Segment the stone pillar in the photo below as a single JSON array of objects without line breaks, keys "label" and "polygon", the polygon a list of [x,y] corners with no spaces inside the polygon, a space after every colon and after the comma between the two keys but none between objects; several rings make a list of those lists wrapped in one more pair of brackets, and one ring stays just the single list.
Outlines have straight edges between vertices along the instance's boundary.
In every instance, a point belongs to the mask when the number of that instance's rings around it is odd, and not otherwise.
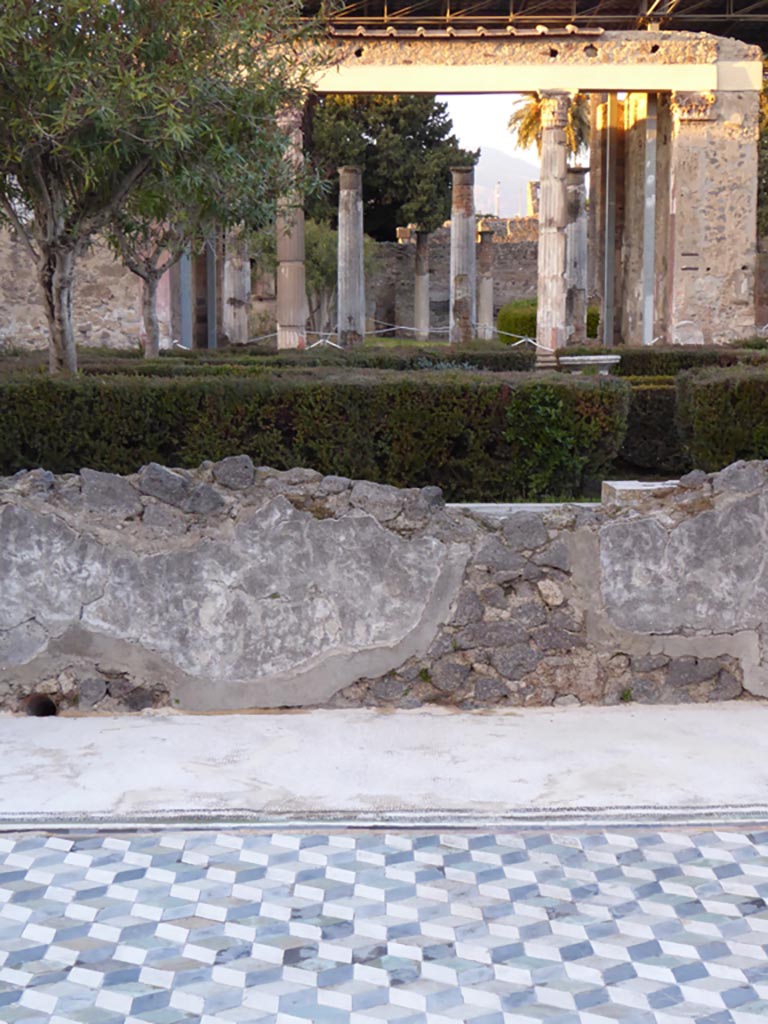
[{"label": "stone pillar", "polygon": [[476,294],[476,269],[475,256],[476,234],[474,210],[474,168],[451,168],[452,180],[452,202],[450,258],[450,342],[455,343],[469,342],[473,339],[476,316],[475,298]]},{"label": "stone pillar", "polygon": [[251,275],[247,241],[244,230],[240,227],[228,229],[224,239],[224,249],[222,294],[222,329],[231,344],[245,344],[249,340],[248,315],[251,286]]},{"label": "stone pillar", "polygon": [[587,341],[586,325],[587,305],[587,227],[586,178],[589,168],[573,167],[568,169],[567,180],[568,222],[566,241],[567,257],[567,300],[566,298],[568,344],[581,345]]},{"label": "stone pillar", "polygon": [[416,230],[415,255],[414,312],[415,335],[417,340],[424,341],[429,340],[430,326],[430,303],[429,298],[430,282],[429,259],[429,232]]},{"label": "stone pillar", "polygon": [[751,90],[736,92],[698,93],[674,93],[671,98],[672,132],[669,156],[669,180],[670,184],[667,289],[665,336],[669,343],[709,343],[747,337],[755,333],[754,279],[756,262],[756,198],[759,92]]},{"label": "stone pillar", "polygon": [[566,315],[566,276],[567,268],[566,237],[568,220],[567,197],[567,148],[565,130],[569,100],[568,93],[545,93],[541,93],[542,121],[541,175],[538,256],[537,348],[537,366],[552,366],[555,362],[555,352],[567,343]]},{"label": "stone pillar", "polygon": [[477,338],[483,340],[492,340],[495,334],[494,317],[494,288],[493,265],[494,250],[493,243],[493,231],[489,229],[482,229],[479,233],[479,243],[477,253],[477,271],[478,283],[477,306]]},{"label": "stone pillar", "polygon": [[365,333],[365,295],[363,238],[363,204],[361,170],[356,167],[347,166],[339,168],[340,183],[338,229],[338,339],[341,346],[350,346],[362,343]]},{"label": "stone pillar", "polygon": [[[308,316],[308,305],[306,293],[305,261],[304,212],[300,196],[293,194],[279,201],[276,221],[277,245],[276,305],[277,309],[277,349],[294,348],[304,348],[306,344],[306,327]],[[287,157],[294,167],[298,169],[302,160],[301,110],[292,110],[281,115],[281,129],[290,135],[291,142]]]},{"label": "stone pillar", "polygon": [[589,189],[588,225],[588,299],[599,299],[602,287],[602,241],[605,227],[601,224],[601,214],[604,210],[602,175],[604,167],[604,150],[605,134],[599,123],[601,107],[604,111],[605,94],[593,92],[590,96]]}]

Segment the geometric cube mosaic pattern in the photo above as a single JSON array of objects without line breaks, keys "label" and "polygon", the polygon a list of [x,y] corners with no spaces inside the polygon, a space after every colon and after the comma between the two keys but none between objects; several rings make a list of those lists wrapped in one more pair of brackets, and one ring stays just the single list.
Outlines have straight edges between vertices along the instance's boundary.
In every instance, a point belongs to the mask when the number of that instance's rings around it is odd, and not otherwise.
[{"label": "geometric cube mosaic pattern", "polygon": [[227,1024],[237,1022],[296,1024],[504,1024],[636,1024],[767,1024],[768,1015],[768,832],[563,831],[494,834],[324,833],[187,832],[82,836],[0,835],[0,1021],[30,1024]]}]

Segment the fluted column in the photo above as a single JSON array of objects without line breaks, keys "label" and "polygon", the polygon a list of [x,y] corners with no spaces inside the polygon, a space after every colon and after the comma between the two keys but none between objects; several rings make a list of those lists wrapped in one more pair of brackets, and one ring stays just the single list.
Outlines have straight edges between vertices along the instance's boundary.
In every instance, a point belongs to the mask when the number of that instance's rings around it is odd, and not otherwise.
[{"label": "fluted column", "polygon": [[482,340],[491,340],[494,335],[494,293],[493,260],[494,253],[493,242],[493,231],[489,229],[482,229],[479,233],[479,243],[477,251],[478,292],[477,301],[477,337]]},{"label": "fluted column", "polygon": [[[277,301],[277,349],[305,348],[308,307],[306,292],[304,214],[303,205],[300,196],[293,194],[279,200],[276,222],[278,267],[276,279]],[[298,169],[302,160],[301,110],[290,110],[281,115],[281,127],[290,136],[291,142],[286,158]]]},{"label": "fluted column", "polygon": [[339,345],[350,346],[362,343],[365,333],[365,295],[363,238],[363,206],[361,170],[356,167],[347,166],[339,168],[340,183],[338,227],[338,325]]},{"label": "fluted column", "polygon": [[474,211],[474,168],[452,168],[452,198],[450,264],[450,342],[470,342],[474,335],[476,282],[475,239],[476,233]]},{"label": "fluted column", "polygon": [[542,116],[542,142],[538,258],[537,363],[544,366],[554,364],[555,352],[566,344],[567,337],[566,314],[567,287],[566,281],[567,265],[566,238],[568,222],[567,199],[567,148],[565,130],[569,100],[568,93],[552,93],[541,94]]},{"label": "fluted column", "polygon": [[415,333],[417,340],[428,341],[430,329],[430,304],[429,300],[430,282],[429,257],[429,232],[416,230],[415,259],[414,302],[414,315]]},{"label": "fluted column", "polygon": [[224,333],[232,344],[245,344],[248,340],[248,307],[251,291],[250,261],[248,255],[248,242],[242,227],[228,229],[225,234],[222,291],[222,325]]}]

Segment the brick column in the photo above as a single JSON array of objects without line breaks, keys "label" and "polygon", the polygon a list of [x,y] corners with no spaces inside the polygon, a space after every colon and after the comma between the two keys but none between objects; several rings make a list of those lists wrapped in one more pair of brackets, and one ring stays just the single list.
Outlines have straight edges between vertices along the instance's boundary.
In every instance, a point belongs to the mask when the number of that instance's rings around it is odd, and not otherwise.
[{"label": "brick column", "polygon": [[471,341],[474,336],[474,325],[476,317],[476,269],[475,256],[476,234],[474,210],[474,168],[451,168],[452,180],[452,198],[450,264],[450,342],[459,343]]}]

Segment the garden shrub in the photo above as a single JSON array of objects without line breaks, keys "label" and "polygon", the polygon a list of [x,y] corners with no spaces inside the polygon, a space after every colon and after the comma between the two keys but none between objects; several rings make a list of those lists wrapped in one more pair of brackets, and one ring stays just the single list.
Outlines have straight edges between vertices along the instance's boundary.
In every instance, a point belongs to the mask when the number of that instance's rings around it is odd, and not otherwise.
[{"label": "garden shrub", "polygon": [[689,468],[689,459],[683,450],[676,423],[676,391],[674,377],[637,377],[626,379],[631,386],[627,431],[619,453],[619,458],[630,465],[645,470],[676,475],[685,472]]},{"label": "garden shrub", "polygon": [[768,459],[768,368],[740,367],[691,371],[677,376],[677,409],[678,427],[683,445],[694,466],[709,471],[716,471],[739,459]]},{"label": "garden shrub", "polygon": [[[500,308],[497,318],[497,330],[508,334],[536,339],[537,299],[519,299],[508,303]],[[595,305],[590,305],[587,310],[586,327],[588,337],[597,338],[599,327],[599,308]],[[500,332],[500,340],[512,345],[516,339],[504,337]]]},{"label": "garden shrub", "polygon": [[246,451],[257,463],[282,468],[305,465],[323,472],[403,486],[440,485],[448,500],[504,501],[580,495],[584,480],[602,473],[617,454],[626,425],[629,386],[617,380],[457,372],[419,373],[322,368],[294,374],[173,379],[120,376],[58,380],[38,375],[14,376],[0,382],[0,474],[41,465],[58,473],[75,472],[83,466],[129,474],[149,461],[192,467],[203,461]]}]

